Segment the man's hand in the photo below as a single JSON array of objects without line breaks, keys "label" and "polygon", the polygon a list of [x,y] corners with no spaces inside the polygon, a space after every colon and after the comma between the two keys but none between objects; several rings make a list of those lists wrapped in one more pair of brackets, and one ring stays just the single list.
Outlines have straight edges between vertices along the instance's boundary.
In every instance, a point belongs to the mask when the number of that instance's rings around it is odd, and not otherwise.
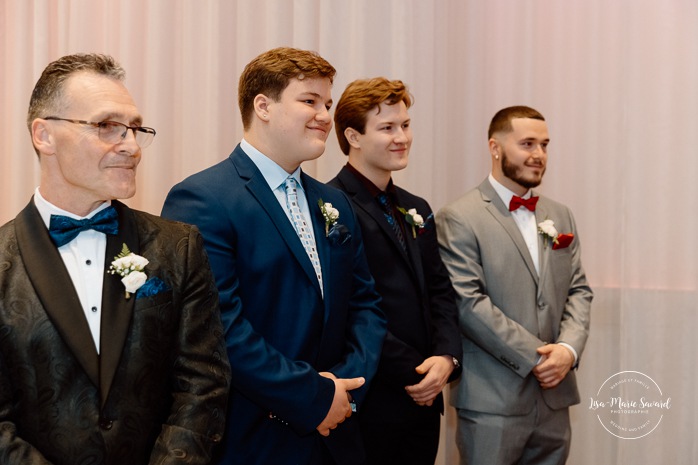
[{"label": "man's hand", "polygon": [[539,382],[540,386],[544,389],[554,388],[563,380],[574,364],[574,356],[570,350],[563,345],[557,344],[548,344],[538,348],[537,351],[539,355],[543,356],[543,360],[538,365],[533,368],[532,372]]},{"label": "man's hand", "polygon": [[418,405],[423,406],[431,406],[434,400],[443,389],[447,383],[448,379],[455,367],[451,356],[442,355],[429,357],[420,365],[415,369],[418,374],[427,374],[418,384],[404,387],[407,392]]},{"label": "man's hand", "polygon": [[335,384],[335,391],[332,404],[324,420],[316,428],[319,433],[324,436],[329,436],[330,430],[334,429],[347,418],[351,416],[352,412],[351,406],[349,400],[349,391],[360,388],[366,381],[363,377],[348,379],[338,379],[332,373],[326,372],[319,372],[320,375],[333,380]]}]

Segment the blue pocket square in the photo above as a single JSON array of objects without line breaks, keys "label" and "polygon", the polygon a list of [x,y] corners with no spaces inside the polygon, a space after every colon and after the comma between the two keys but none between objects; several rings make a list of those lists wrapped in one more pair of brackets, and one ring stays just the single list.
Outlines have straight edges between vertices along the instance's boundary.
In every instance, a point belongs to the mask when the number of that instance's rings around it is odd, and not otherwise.
[{"label": "blue pocket square", "polygon": [[342,245],[348,242],[351,238],[351,234],[346,226],[342,224],[335,223],[329,231],[328,234],[328,238],[332,244]]},{"label": "blue pocket square", "polygon": [[168,285],[158,277],[150,277],[136,292],[136,299],[144,298],[153,296],[170,289]]}]

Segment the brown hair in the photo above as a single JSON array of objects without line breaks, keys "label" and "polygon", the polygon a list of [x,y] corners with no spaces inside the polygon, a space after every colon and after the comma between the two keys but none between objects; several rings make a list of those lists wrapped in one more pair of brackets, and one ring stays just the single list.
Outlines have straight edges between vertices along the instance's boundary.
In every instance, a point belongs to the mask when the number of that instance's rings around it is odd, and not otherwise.
[{"label": "brown hair", "polygon": [[335,128],[341,150],[345,155],[349,155],[350,145],[344,133],[349,126],[364,135],[368,111],[384,102],[390,105],[403,101],[408,109],[412,104],[413,98],[404,83],[399,80],[389,80],[383,77],[376,78],[356,80],[349,84],[343,93],[337,105],[334,116]]},{"label": "brown hair", "polygon": [[265,52],[253,59],[245,68],[239,79],[238,94],[238,101],[244,129],[247,130],[251,124],[254,107],[254,100],[257,95],[263,94],[275,101],[279,100],[282,93],[292,78],[304,79],[309,78],[329,78],[331,84],[336,72],[335,68],[321,56],[315,52],[286,47],[280,47]]},{"label": "brown hair", "polygon": [[527,118],[545,121],[545,118],[535,109],[525,106],[511,106],[503,109],[497,112],[492,119],[488,131],[488,139],[492,138],[495,133],[507,133],[513,130],[511,122],[512,119],[521,118]]},{"label": "brown hair", "polygon": [[43,71],[33,90],[30,100],[27,118],[27,123],[30,133],[32,122],[37,118],[45,117],[58,112],[62,104],[63,91],[67,80],[74,73],[84,71],[106,76],[116,80],[123,81],[125,77],[125,71],[115,59],[107,55],[92,53],[88,54],[77,54],[64,56],[50,63]]}]

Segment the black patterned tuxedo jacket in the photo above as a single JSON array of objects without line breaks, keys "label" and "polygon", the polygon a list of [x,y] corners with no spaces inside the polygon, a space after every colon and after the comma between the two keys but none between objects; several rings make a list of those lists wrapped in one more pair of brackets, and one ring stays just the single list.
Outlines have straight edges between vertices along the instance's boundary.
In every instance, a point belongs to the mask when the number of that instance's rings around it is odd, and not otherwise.
[{"label": "black patterned tuxedo jacket", "polygon": [[144,269],[150,281],[127,300],[119,276],[105,274],[102,300],[101,345],[98,355],[73,283],[32,201],[14,220],[0,228],[0,464],[50,464],[63,465],[100,464],[124,465],[185,463],[207,464],[214,444],[222,437],[229,380],[229,368],[223,340],[216,290],[200,236],[194,227],[173,223],[112,201],[119,214],[119,234],[107,237],[106,267],[126,243],[132,252],[151,261]]}]

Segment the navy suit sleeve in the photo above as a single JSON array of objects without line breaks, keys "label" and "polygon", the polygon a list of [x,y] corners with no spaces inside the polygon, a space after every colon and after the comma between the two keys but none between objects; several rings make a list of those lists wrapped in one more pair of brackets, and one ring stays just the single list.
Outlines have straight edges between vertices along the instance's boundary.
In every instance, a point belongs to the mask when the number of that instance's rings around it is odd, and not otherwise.
[{"label": "navy suit sleeve", "polygon": [[[228,195],[235,197],[235,193],[218,191],[229,180],[224,179],[212,184],[208,178],[196,183],[190,179],[172,188],[165,202],[162,213],[165,217],[197,225],[201,231],[219,292],[221,313],[232,372],[232,387],[261,407],[283,419],[300,434],[312,432],[321,423],[329,409],[334,395],[334,384],[331,380],[321,377],[309,363],[289,359],[264,339],[253,327],[245,317],[240,292],[240,273],[246,271],[238,269],[237,258],[238,235],[247,233],[237,230],[230,216],[235,214],[245,218],[250,212],[242,211],[246,207],[240,202],[234,202]],[[240,211],[231,210],[231,204]]]}]

